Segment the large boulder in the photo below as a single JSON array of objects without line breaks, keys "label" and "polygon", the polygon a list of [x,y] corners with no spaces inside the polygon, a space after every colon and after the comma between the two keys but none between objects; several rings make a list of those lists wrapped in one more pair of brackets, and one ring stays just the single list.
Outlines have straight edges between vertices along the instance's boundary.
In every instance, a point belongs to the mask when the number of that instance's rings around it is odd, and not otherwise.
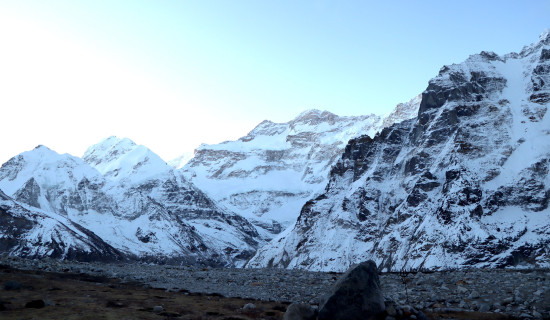
[{"label": "large boulder", "polygon": [[339,280],[335,285],[332,292],[321,306],[318,317],[319,320],[340,319],[352,320],[357,319],[365,320],[370,319],[375,319],[384,313],[385,309],[384,299],[381,291],[377,268],[375,263],[371,260],[369,260],[349,269]]}]

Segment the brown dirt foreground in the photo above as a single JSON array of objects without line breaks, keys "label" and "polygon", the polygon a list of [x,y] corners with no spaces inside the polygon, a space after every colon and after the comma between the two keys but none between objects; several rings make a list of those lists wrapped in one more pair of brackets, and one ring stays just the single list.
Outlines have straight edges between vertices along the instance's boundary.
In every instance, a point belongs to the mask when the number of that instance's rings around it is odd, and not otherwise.
[{"label": "brown dirt foreground", "polygon": [[[116,279],[79,274],[19,270],[0,264],[0,319],[88,319],[92,320],[109,319],[175,319],[228,320],[263,319],[267,320],[282,319],[288,303],[269,302],[181,292],[168,292],[163,289],[148,288],[138,283],[122,283]],[[486,320],[513,319],[504,315],[489,313],[465,313],[443,314],[425,312],[428,319],[482,319]],[[256,308],[243,311],[243,306],[252,302]],[[155,306],[162,306],[162,311],[153,310]],[[44,305],[35,301],[45,301]]]},{"label": "brown dirt foreground", "polygon": [[[167,292],[163,289],[145,288],[142,284],[122,283],[118,280],[81,274],[57,273],[19,270],[0,265],[0,319],[110,319],[214,319],[236,320],[241,319],[282,319],[287,305],[275,302],[267,302],[207,295],[178,292]],[[46,306],[40,308],[26,307],[28,303],[37,300],[46,301]],[[22,287],[8,290],[5,284],[9,281],[17,282]],[[257,308],[244,311],[243,306],[248,303],[253,303]],[[153,312],[154,306],[163,306],[163,312]]]}]

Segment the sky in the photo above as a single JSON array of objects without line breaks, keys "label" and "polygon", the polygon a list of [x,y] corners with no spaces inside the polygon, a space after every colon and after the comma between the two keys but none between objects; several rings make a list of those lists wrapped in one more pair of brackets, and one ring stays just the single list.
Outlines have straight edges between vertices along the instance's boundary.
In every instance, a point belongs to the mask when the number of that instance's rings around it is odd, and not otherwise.
[{"label": "sky", "polygon": [[486,50],[502,54],[521,51],[522,47],[538,40],[538,35],[550,26],[550,0],[374,1],[291,1],[251,1],[85,0],[0,0],[0,163],[38,145],[44,145],[58,152],[81,156],[88,147],[110,136],[126,137],[146,146],[168,161],[184,153],[191,152],[202,143],[214,144],[244,136],[262,121],[287,122],[304,110],[316,108],[347,116],[388,113],[399,103],[408,101],[422,92],[443,65],[462,62],[470,55]]}]

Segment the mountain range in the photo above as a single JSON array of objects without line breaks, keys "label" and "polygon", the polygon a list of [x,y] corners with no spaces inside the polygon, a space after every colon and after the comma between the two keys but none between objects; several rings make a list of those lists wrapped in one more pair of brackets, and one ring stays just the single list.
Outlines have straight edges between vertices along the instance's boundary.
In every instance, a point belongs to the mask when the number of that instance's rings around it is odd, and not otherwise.
[{"label": "mountain range", "polygon": [[[367,127],[373,134],[382,124],[382,118],[377,116],[353,117],[339,117],[333,114],[311,109],[288,123],[278,124],[266,120],[240,140],[211,146],[201,145],[192,161],[181,169],[176,169],[180,162],[172,161],[170,165],[149,149],[126,138],[110,137],[88,148],[81,158],[66,154],[59,154],[42,145],[13,157],[0,167],[0,188],[3,198],[1,208],[9,221],[1,234],[6,243],[2,251],[27,257],[37,258],[48,256],[66,259],[102,260],[107,261],[126,259],[162,263],[196,264],[242,267],[254,254],[256,250],[296,220],[301,206],[313,192],[328,182],[328,171],[345,146],[345,142]],[[226,189],[239,184],[258,185],[261,180],[273,186],[268,190],[254,189],[249,192],[267,201],[276,192],[280,198],[274,197],[279,204],[292,199],[294,204],[285,206],[295,211],[284,214],[277,212],[256,215],[252,204],[247,207],[248,211],[215,198],[218,185],[201,189],[197,185],[202,172],[219,171],[216,177]],[[242,173],[237,182],[226,178],[238,175],[239,169],[226,165],[234,160],[230,151],[215,152],[208,157],[208,150],[223,150],[232,148],[241,149],[238,158],[252,164],[250,172]],[[292,173],[302,175],[307,182],[295,187],[288,188],[285,174],[276,163],[284,157],[284,153],[291,153],[285,165],[297,167]],[[419,108],[417,104],[399,105],[392,117],[398,119],[401,114],[411,115],[410,108]],[[321,162],[324,171],[319,173],[309,169],[309,176],[303,173],[307,165]],[[326,145],[332,148],[330,153],[320,153],[318,149]],[[22,222],[17,219],[28,216],[43,218]],[[247,173],[256,182],[249,183],[242,179]],[[300,138],[302,147],[292,149]],[[336,136],[324,132],[328,127]],[[26,228],[7,228],[20,224]],[[329,142],[320,146],[322,138]]]},{"label": "mountain range", "polygon": [[88,148],[82,157],[61,154],[42,146],[15,156],[0,167],[0,252],[33,258],[50,257],[64,259],[118,261],[127,260],[220,266],[301,268],[310,270],[343,271],[353,264],[372,258],[384,270],[461,268],[465,267],[550,266],[550,119],[546,113],[550,97],[550,33],[544,32],[536,43],[527,46],[520,52],[500,56],[490,51],[472,55],[464,62],[443,67],[422,94],[398,106],[388,115],[342,117],[326,111],[308,110],[286,123],[263,122],[239,140],[212,145],[201,145],[190,160],[187,154],[167,163],[149,149],[124,138],[110,137]]}]

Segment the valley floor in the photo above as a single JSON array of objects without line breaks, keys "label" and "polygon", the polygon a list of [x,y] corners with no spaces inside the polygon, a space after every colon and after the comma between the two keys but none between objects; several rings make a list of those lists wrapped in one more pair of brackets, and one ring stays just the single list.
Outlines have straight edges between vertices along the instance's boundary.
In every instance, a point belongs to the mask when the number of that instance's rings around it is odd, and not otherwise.
[{"label": "valley floor", "polygon": [[[10,257],[0,257],[0,319],[162,319],[166,318],[187,319],[281,319],[289,303],[299,301],[318,305],[321,297],[329,291],[340,274],[270,269],[212,269],[192,267],[64,262],[52,260],[28,260]],[[542,318],[546,316],[543,309],[549,305],[550,271],[546,270],[515,271],[511,270],[469,270],[429,273],[381,274],[381,285],[385,296],[400,305],[409,305],[424,312],[431,319],[511,319]],[[24,305],[34,301],[38,308]],[[254,304],[253,308],[244,306],[250,303]]]}]

